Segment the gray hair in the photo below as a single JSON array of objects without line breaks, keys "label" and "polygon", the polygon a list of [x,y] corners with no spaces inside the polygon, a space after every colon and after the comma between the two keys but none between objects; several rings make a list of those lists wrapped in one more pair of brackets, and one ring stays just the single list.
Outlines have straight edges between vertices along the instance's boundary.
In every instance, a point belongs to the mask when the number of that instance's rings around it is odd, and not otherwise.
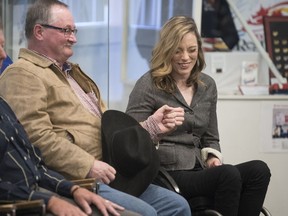
[{"label": "gray hair", "polygon": [[51,16],[51,7],[55,5],[63,6],[64,7],[68,8],[68,5],[64,3],[57,0],[39,0],[29,7],[29,8],[26,15],[25,28],[25,35],[28,40],[33,34],[33,30],[35,25],[41,23],[45,23],[45,24],[49,23]]}]

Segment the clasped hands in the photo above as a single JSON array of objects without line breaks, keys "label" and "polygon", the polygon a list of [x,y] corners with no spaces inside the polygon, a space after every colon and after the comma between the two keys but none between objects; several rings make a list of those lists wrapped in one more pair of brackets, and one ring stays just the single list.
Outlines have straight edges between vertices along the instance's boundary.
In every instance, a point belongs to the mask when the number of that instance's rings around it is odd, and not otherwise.
[{"label": "clasped hands", "polygon": [[161,107],[153,114],[154,121],[155,120],[156,121],[160,129],[162,134],[163,134],[176,130],[178,125],[179,126],[182,125],[184,120],[184,109],[180,107],[176,107],[176,108],[168,106],[169,105],[165,105]]}]

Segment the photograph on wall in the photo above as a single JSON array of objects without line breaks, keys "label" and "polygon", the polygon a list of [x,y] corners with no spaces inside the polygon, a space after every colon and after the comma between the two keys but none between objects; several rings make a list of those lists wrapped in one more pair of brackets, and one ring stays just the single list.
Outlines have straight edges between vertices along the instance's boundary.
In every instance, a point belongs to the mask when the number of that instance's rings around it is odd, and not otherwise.
[{"label": "photograph on wall", "polygon": [[288,152],[288,104],[275,104],[266,102],[262,102],[261,115],[260,121],[262,121],[260,125],[260,142],[262,146],[262,150],[265,152]]},{"label": "photograph on wall", "polygon": [[288,138],[288,106],[280,105],[275,105],[275,106],[273,109],[273,126],[272,137],[273,139],[284,138]]}]

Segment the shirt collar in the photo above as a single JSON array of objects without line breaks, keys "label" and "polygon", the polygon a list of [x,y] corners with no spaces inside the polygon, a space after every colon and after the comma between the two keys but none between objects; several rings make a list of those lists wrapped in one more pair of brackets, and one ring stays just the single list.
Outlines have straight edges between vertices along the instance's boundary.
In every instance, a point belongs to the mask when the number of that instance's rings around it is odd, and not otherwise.
[{"label": "shirt collar", "polygon": [[71,71],[72,67],[70,63],[66,62],[65,61],[62,67],[62,70],[66,75]]}]

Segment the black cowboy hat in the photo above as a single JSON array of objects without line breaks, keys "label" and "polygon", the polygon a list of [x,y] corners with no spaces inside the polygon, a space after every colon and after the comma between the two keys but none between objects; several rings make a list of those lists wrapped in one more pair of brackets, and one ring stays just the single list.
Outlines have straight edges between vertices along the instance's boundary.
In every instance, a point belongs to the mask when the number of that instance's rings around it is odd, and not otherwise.
[{"label": "black cowboy hat", "polygon": [[108,110],[103,114],[101,122],[102,128],[101,132],[102,134],[102,144],[103,160],[115,168],[117,173],[116,174],[115,180],[110,183],[111,187],[126,193],[136,196],[138,196],[143,193],[156,176],[157,176],[160,164],[158,155],[149,134],[135,119],[123,112],[115,110]]}]

